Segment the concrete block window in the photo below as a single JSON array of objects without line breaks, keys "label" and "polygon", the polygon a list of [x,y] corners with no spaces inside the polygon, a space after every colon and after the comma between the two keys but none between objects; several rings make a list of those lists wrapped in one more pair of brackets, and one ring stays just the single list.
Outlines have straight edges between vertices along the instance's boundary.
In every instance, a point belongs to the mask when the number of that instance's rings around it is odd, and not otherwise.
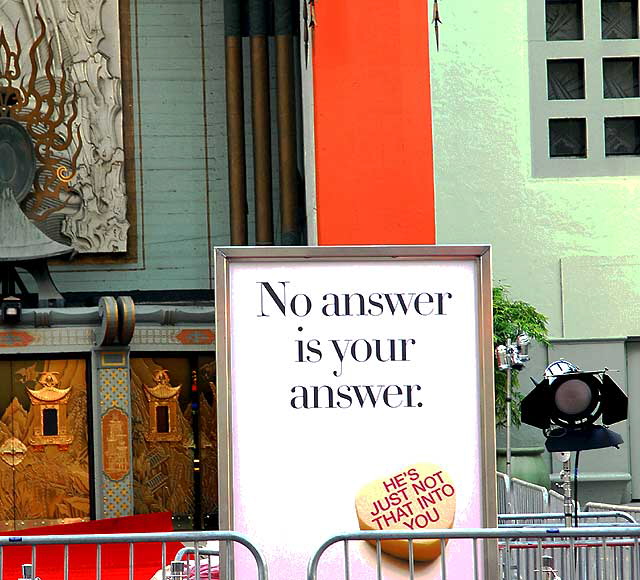
[{"label": "concrete block window", "polygon": [[538,177],[622,176],[638,174],[629,157],[640,156],[640,57],[638,0],[528,0],[530,85],[532,132],[532,175]]}]

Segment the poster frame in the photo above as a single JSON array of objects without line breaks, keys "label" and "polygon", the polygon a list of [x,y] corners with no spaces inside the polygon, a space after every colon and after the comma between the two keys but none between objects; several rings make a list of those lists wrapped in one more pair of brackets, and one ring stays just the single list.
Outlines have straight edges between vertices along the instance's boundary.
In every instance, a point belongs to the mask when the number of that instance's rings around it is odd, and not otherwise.
[{"label": "poster frame", "polygon": [[[234,530],[233,514],[234,510],[232,436],[234,427],[232,421],[232,394],[230,320],[231,302],[230,265],[235,262],[272,262],[307,263],[311,260],[324,262],[365,261],[463,261],[475,263],[476,273],[478,379],[481,390],[479,415],[480,419],[480,438],[479,445],[481,461],[482,525],[485,529],[497,527],[497,499],[494,383],[491,257],[491,247],[487,245],[410,245],[406,246],[269,246],[215,247],[215,307],[218,432],[219,525],[221,530]],[[495,542],[484,542],[484,578],[492,578],[497,567],[497,552]]]}]

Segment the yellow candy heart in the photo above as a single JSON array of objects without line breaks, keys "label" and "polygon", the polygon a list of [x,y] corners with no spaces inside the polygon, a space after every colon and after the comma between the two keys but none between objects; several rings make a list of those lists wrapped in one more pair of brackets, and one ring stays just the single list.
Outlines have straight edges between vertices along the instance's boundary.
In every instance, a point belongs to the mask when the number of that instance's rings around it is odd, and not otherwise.
[{"label": "yellow candy heart", "polygon": [[[455,488],[449,474],[439,466],[429,463],[415,463],[393,474],[366,484],[359,492],[356,498],[356,512],[361,530],[399,530],[406,531],[415,530],[448,529],[452,527],[455,518],[456,502]],[[440,555],[440,540],[413,540],[414,559],[418,561],[432,561]],[[404,559],[409,559],[409,542],[405,540],[386,540],[380,543],[383,552]]]}]

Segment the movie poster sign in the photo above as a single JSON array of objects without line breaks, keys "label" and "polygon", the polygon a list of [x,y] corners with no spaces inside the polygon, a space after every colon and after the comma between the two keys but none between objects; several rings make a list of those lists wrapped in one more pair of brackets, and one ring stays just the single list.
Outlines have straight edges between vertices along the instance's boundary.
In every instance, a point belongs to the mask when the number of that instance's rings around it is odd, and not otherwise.
[{"label": "movie poster sign", "polygon": [[[404,247],[222,248],[216,249],[216,307],[221,527],[246,534],[265,554],[273,578],[304,578],[308,560],[323,541],[338,533],[363,530],[420,530],[496,526],[495,458],[490,263],[488,246],[408,246]],[[448,578],[465,578],[473,562],[473,544],[467,540],[450,540],[445,547]],[[439,540],[415,542],[416,573],[422,578],[440,578],[442,552]],[[407,541],[396,540],[383,543],[384,578],[406,578],[409,569]],[[349,558],[350,578],[375,577],[376,546],[354,541]],[[344,551],[336,549],[325,554],[320,567],[320,579],[344,578]],[[254,578],[254,565],[236,554],[236,578]],[[488,552],[479,555],[482,572],[493,556]]]}]

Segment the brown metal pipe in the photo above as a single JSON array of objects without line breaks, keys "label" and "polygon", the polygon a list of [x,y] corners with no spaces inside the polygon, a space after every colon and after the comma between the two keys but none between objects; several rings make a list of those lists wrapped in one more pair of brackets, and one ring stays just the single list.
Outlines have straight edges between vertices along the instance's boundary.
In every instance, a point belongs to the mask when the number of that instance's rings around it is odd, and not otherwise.
[{"label": "brown metal pipe", "polygon": [[298,211],[297,204],[296,151],[296,121],[293,64],[293,38],[291,34],[276,35],[276,49],[277,109],[279,160],[280,208],[282,239],[283,245],[294,245],[298,243],[297,215]]},{"label": "brown metal pipe", "polygon": [[229,189],[231,239],[231,245],[244,245],[248,244],[247,227],[246,161],[245,144],[245,135],[243,73],[242,36],[225,36],[225,43],[227,122]]},{"label": "brown metal pipe", "polygon": [[261,34],[250,37],[252,96],[252,112],[254,167],[255,198],[256,216],[256,245],[273,245],[273,237],[272,178],[270,112],[268,41],[267,36]]}]

